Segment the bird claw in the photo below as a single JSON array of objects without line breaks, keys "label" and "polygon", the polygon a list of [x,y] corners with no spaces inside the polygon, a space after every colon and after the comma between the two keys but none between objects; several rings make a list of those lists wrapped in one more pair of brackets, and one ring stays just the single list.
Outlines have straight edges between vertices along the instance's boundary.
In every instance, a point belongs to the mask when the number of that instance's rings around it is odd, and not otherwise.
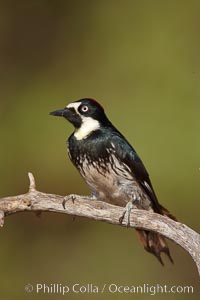
[{"label": "bird claw", "polygon": [[91,197],[78,195],[76,194],[72,194],[65,196],[62,202],[62,205],[65,210],[66,208],[66,203],[71,200],[73,203],[74,205],[75,201],[75,200],[82,199],[80,200],[84,199],[88,200],[92,200],[97,199],[93,196]]},{"label": "bird claw", "polygon": [[66,203],[71,200],[74,205],[75,200],[77,199],[77,195],[73,194],[70,195],[66,196],[65,196],[62,202],[62,205],[65,210],[66,208]]},{"label": "bird claw", "polygon": [[135,207],[134,202],[137,200],[135,194],[133,197],[133,199],[132,199],[127,203],[121,216],[119,219],[119,223],[122,224],[124,220],[126,215],[127,215],[127,219],[125,223],[127,228],[131,227],[130,226],[130,217],[132,209],[136,208]]}]

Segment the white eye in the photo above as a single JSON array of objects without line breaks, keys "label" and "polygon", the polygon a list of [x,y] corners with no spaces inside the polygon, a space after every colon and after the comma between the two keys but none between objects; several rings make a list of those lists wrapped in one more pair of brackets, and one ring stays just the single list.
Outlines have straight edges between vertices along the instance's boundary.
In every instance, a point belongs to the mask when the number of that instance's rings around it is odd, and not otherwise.
[{"label": "white eye", "polygon": [[84,106],[81,108],[82,112],[87,112],[88,110],[88,106],[84,105],[86,106]]}]

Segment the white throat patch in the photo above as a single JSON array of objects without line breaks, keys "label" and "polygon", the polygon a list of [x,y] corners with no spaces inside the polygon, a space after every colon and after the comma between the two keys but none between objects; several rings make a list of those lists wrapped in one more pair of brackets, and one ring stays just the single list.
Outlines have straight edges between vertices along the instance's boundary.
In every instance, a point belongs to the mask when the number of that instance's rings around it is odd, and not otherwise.
[{"label": "white throat patch", "polygon": [[82,124],[80,128],[75,131],[74,136],[75,136],[77,140],[81,140],[86,138],[90,133],[100,128],[100,123],[96,120],[92,119],[91,117],[87,117],[81,116],[82,120]]}]

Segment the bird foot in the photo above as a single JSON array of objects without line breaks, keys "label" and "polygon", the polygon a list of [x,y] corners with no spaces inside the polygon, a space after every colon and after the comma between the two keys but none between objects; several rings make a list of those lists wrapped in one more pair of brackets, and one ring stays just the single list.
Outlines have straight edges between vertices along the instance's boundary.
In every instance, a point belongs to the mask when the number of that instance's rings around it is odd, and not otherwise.
[{"label": "bird foot", "polygon": [[72,201],[74,205],[75,200],[79,197],[81,196],[75,194],[71,194],[66,196],[65,196],[62,203],[63,208],[66,209],[66,207],[65,207],[67,202],[70,201]]},{"label": "bird foot", "polygon": [[65,210],[66,208],[66,204],[68,201],[72,201],[74,205],[75,201],[76,200],[83,199],[90,200],[94,200],[94,197],[84,196],[79,195],[75,194],[72,194],[65,196],[62,202],[62,205]]},{"label": "bird foot", "polygon": [[130,226],[130,218],[131,210],[137,207],[136,206],[136,205],[133,203],[137,200],[135,194],[133,198],[133,199],[130,200],[126,205],[123,212],[121,217],[119,219],[120,224],[122,224],[124,220],[126,215],[127,215],[126,221],[125,223],[127,228],[131,227]]}]

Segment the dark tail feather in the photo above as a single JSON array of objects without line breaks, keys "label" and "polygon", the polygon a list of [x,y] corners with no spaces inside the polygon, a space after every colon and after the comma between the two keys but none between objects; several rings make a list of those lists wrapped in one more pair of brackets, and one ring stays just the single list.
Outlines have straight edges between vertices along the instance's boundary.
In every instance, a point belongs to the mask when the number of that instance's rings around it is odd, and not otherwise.
[{"label": "dark tail feather", "polygon": [[170,218],[171,219],[175,221],[177,221],[176,217],[173,216],[166,208],[159,204],[159,208],[160,212],[159,213]]},{"label": "dark tail feather", "polygon": [[156,257],[163,266],[164,264],[162,260],[161,255],[162,252],[166,254],[171,262],[172,264],[173,262],[173,260],[170,254],[169,248],[168,247],[163,236],[157,233],[149,231],[136,229],[137,232],[139,236],[139,238],[143,245],[146,251],[147,251],[156,256]]},{"label": "dark tail feather", "polygon": [[[156,256],[156,257],[163,266],[164,264],[162,260],[161,255],[162,252],[166,254],[171,262],[172,264],[173,262],[173,260],[170,254],[170,252],[165,240],[165,238],[161,235],[155,232],[148,231],[144,230],[136,229],[137,232],[139,236],[139,238],[143,245],[145,249],[146,250],[152,254]],[[174,220],[174,221],[178,221],[177,220],[167,209],[166,210],[163,206],[159,205],[160,214],[164,215]]]}]

